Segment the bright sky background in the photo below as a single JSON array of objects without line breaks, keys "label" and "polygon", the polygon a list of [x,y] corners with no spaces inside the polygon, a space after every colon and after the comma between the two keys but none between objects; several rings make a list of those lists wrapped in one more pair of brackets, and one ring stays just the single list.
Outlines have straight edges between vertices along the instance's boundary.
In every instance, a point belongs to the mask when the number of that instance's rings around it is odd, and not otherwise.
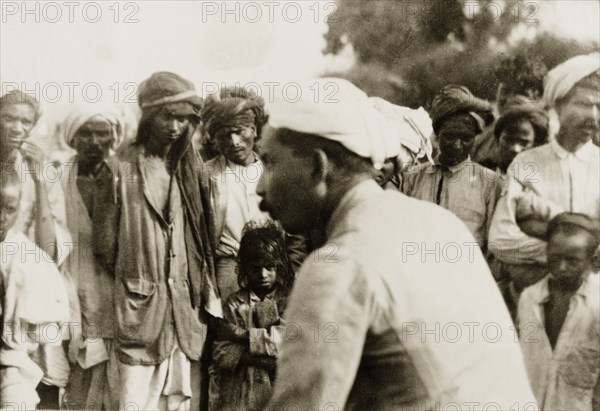
[{"label": "bright sky background", "polygon": [[[257,82],[264,97],[270,92],[281,92],[285,83],[315,76],[332,67],[333,60],[320,54],[324,44],[323,35],[327,28],[325,17],[334,10],[334,2],[325,0],[236,2],[213,1],[115,1],[79,2],[71,9],[63,2],[26,2],[27,15],[21,1],[2,1],[2,21],[0,29],[0,80],[3,93],[11,89],[15,83],[42,98],[45,112],[53,116],[63,113],[72,93],[75,101],[83,98],[95,100],[99,89],[103,100],[116,100],[122,104],[128,95],[135,96],[135,84],[159,70],[174,71],[195,82],[199,93],[205,94],[224,82],[245,84]],[[595,0],[533,0],[538,10],[536,16],[541,27],[578,39],[600,39],[600,2]],[[137,22],[125,23],[126,16]],[[266,82],[278,82],[268,87]],[[87,93],[82,88],[88,84]],[[71,86],[64,83],[76,82]]]}]

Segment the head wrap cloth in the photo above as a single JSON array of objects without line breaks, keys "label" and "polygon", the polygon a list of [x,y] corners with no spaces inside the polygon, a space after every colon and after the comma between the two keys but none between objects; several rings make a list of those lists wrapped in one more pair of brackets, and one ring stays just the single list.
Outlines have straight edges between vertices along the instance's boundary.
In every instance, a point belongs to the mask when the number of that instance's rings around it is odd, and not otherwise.
[{"label": "head wrap cloth", "polygon": [[78,130],[89,120],[93,118],[99,118],[111,125],[113,137],[113,143],[112,148],[116,149],[122,141],[124,133],[124,122],[122,116],[117,107],[111,105],[103,106],[96,104],[79,105],[68,115],[63,124],[64,126],[65,141],[70,147],[74,147],[74,138]]},{"label": "head wrap cloth", "polygon": [[236,128],[242,126],[250,126],[255,125],[258,137],[266,120],[263,99],[250,90],[234,87],[224,88],[217,94],[210,95],[207,99],[203,113],[203,118],[206,130],[210,138],[214,138],[219,130],[225,128]]},{"label": "head wrap cloth", "polygon": [[587,55],[580,55],[572,58],[560,64],[550,71],[545,79],[544,98],[549,106],[554,107],[560,99],[564,98],[577,83],[592,74],[600,71],[600,53],[595,52]]},{"label": "head wrap cloth", "polygon": [[153,74],[147,79],[140,84],[138,92],[138,104],[144,113],[158,107],[176,103],[187,103],[178,108],[177,113],[183,115],[192,115],[199,118],[201,110],[203,106],[203,99],[196,94],[194,83],[174,73],[168,72],[158,72]]},{"label": "head wrap cloth", "polygon": [[483,117],[492,112],[492,107],[490,103],[485,100],[475,97],[467,87],[456,85],[447,85],[434,97],[430,111],[430,115],[433,122],[433,128],[437,134],[442,121],[453,115],[463,114],[467,114],[474,119],[480,132],[485,128],[486,122]]},{"label": "head wrap cloth", "polygon": [[[346,80],[335,78],[323,78],[302,84],[299,100],[291,100],[279,95],[270,107],[269,114],[269,124],[275,128],[285,128],[304,133],[317,135],[339,143],[352,152],[362,157],[370,159],[376,169],[380,169],[387,158],[399,157],[401,142],[401,137],[408,132],[420,135],[407,138],[413,148],[420,145],[421,134],[426,135],[427,124],[421,129],[424,118],[406,109],[381,100],[369,98],[365,93]],[[315,97],[315,86],[320,90],[336,90],[328,99]],[[413,119],[412,126],[407,118]],[[418,128],[418,132],[413,129],[413,125]]]},{"label": "head wrap cloth", "polygon": [[596,219],[584,214],[568,212],[564,212],[554,217],[548,224],[547,233],[552,233],[558,226],[567,225],[575,226],[591,234],[595,240],[596,248],[600,243],[600,222]]},{"label": "head wrap cloth", "polygon": [[140,83],[138,91],[138,103],[142,111],[142,116],[139,122],[136,140],[138,142],[145,140],[149,135],[150,120],[160,112],[160,110],[166,109],[170,112],[179,116],[187,116],[191,118],[194,126],[200,121],[201,113],[203,105],[203,99],[196,94],[194,83],[174,73],[168,72],[158,72],[152,74],[149,78]]}]

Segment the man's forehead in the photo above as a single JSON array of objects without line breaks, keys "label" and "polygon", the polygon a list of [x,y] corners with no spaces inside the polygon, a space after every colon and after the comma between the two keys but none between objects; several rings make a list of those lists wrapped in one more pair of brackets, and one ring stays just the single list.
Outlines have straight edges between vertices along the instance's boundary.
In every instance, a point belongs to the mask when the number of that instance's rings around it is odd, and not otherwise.
[{"label": "man's forehead", "polygon": [[16,103],[12,104],[8,104],[4,105],[0,108],[0,115],[9,115],[18,116],[16,115],[22,116],[35,117],[35,113],[33,108],[29,104],[25,103]]},{"label": "man's forehead", "polygon": [[111,124],[105,119],[96,115],[85,122],[80,128],[80,130],[83,129],[93,129],[95,130],[100,129],[104,130],[109,129],[111,128]]}]

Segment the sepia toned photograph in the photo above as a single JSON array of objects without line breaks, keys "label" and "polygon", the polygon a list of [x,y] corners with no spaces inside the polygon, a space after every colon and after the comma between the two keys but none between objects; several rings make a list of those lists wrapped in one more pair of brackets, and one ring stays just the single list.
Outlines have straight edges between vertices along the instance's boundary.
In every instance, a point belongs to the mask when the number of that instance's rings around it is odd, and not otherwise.
[{"label": "sepia toned photograph", "polygon": [[600,411],[600,0],[102,0],[92,1],[0,0],[0,411],[51,410],[137,411]]}]

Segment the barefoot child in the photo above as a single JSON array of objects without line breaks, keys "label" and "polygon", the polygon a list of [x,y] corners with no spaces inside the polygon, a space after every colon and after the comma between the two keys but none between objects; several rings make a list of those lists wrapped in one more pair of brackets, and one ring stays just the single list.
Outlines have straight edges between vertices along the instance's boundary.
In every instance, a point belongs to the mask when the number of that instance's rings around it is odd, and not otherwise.
[{"label": "barefoot child", "polygon": [[260,226],[250,223],[245,228],[240,244],[238,259],[238,282],[241,289],[228,298],[224,315],[227,321],[234,325],[235,332],[231,332],[231,327],[223,327],[217,334],[213,356],[220,373],[220,383],[218,409],[260,409],[269,400],[274,377],[277,351],[277,341],[281,339],[282,325],[281,315],[285,308],[286,302],[293,280],[293,272],[286,252],[284,232],[273,223]]}]

